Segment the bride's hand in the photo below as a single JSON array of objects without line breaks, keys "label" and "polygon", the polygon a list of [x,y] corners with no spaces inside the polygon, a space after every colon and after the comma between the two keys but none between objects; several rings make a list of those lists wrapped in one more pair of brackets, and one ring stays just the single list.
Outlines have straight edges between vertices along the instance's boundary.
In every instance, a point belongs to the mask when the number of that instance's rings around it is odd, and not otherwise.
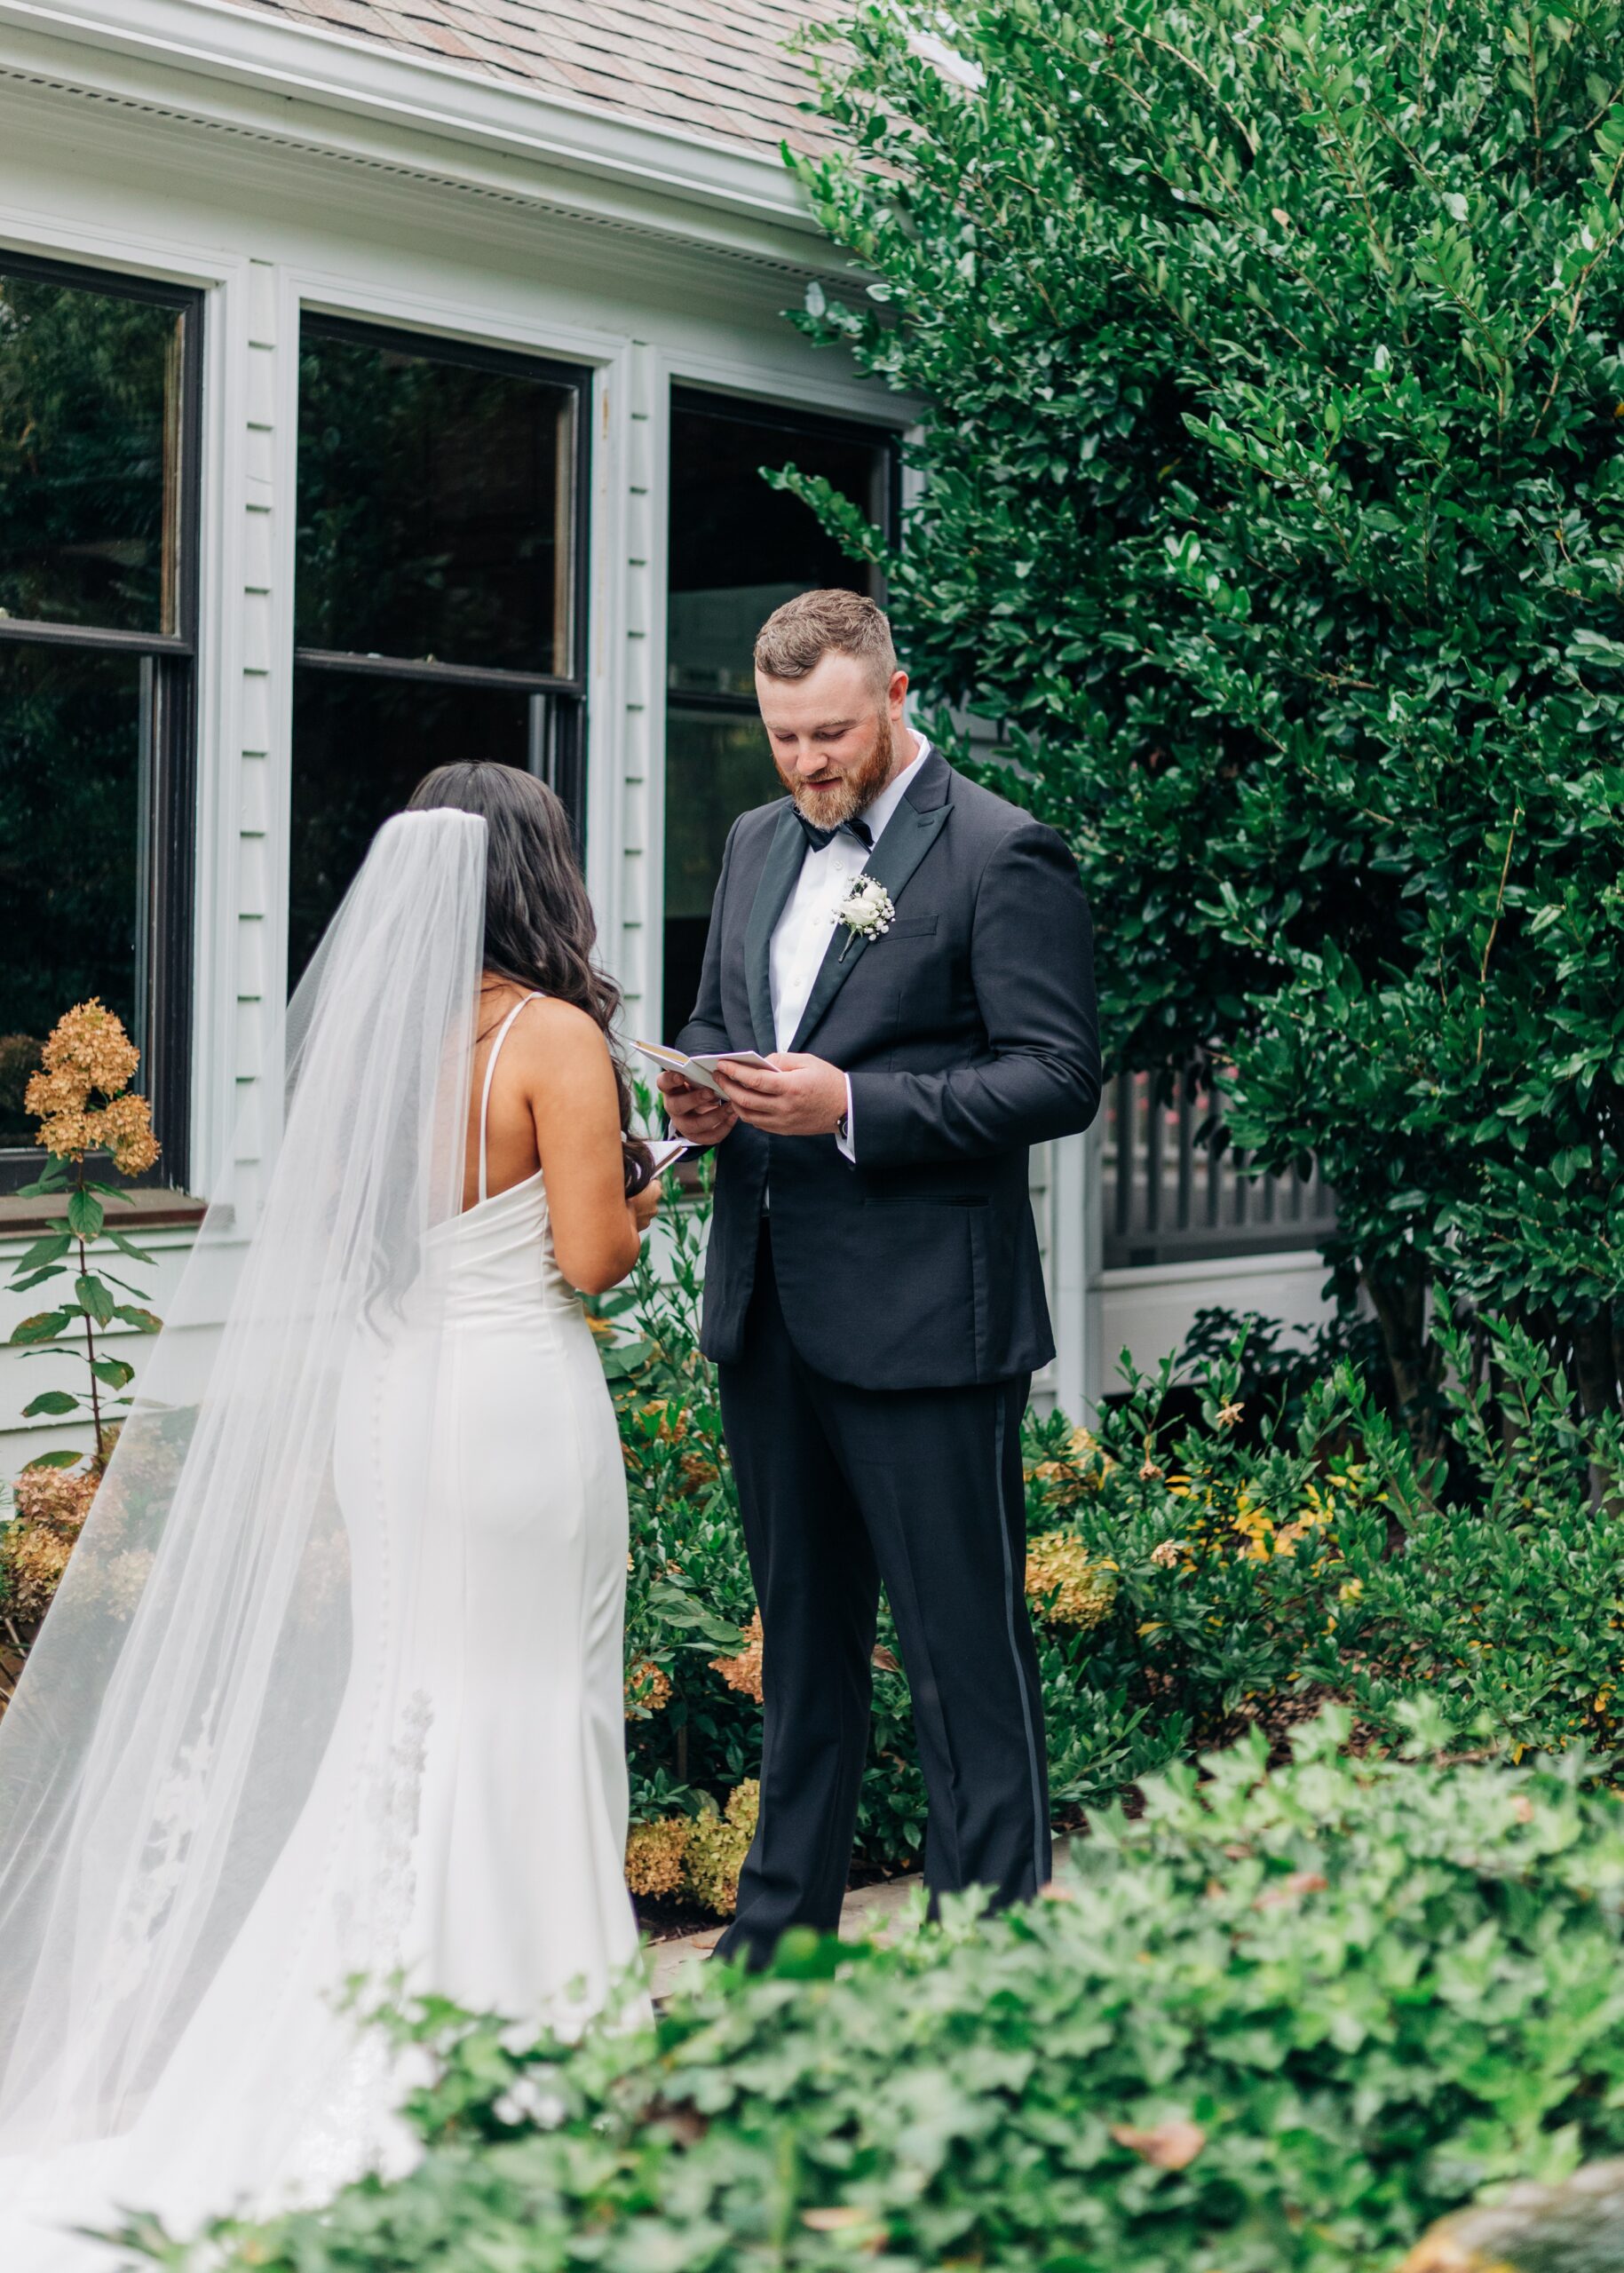
[{"label": "bride's hand", "polygon": [[661,1196],[661,1178],[656,1176],[638,1192],[627,1201],[628,1208],[639,1238],[649,1229],[658,1210]]}]

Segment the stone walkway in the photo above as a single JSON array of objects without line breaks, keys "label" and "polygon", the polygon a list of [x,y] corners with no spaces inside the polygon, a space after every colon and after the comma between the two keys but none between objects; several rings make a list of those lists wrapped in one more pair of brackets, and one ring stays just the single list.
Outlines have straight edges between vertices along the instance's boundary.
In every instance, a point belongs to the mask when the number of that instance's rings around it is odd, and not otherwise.
[{"label": "stone walkway", "polygon": [[[901,1909],[921,1881],[916,1874],[855,1889],[848,1893],[842,1913],[840,1933],[843,1939],[854,1939],[877,1928]],[[717,1945],[723,1929],[719,1928],[653,1944],[653,1990],[657,1999],[668,1996],[686,1968],[702,1961]]]},{"label": "stone walkway", "polygon": [[[900,1912],[922,1881],[917,1873],[849,1891],[842,1913],[839,1935],[850,1941],[884,1928],[885,1922]],[[686,1967],[702,1961],[717,1945],[723,1929],[718,1928],[653,1945],[653,1992],[656,1998],[668,1997]],[[1053,1865],[1058,1874],[1069,1856],[1070,1840],[1056,1838]]]}]

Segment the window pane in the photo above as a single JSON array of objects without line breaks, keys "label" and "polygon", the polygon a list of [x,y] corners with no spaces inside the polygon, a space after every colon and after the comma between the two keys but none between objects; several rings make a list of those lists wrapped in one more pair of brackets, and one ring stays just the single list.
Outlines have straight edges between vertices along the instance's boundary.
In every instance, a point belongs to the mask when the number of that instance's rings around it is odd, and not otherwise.
[{"label": "window pane", "polygon": [[13,951],[0,958],[0,1144],[31,1144],[35,1127],[21,1113],[22,1089],[38,1059],[38,1046],[64,1010],[96,994],[139,1034],[137,962],[139,799],[145,677],[154,667],[138,659],[78,653],[0,642],[0,899]]},{"label": "window pane", "polygon": [[486,368],[332,333],[307,321],[301,343],[296,639],[304,647],[569,676],[572,669],[571,590],[574,387],[508,368]]},{"label": "window pane", "polygon": [[532,748],[545,745],[547,698],[307,668],[296,673],[289,966],[290,980],[297,981],[379,825],[403,807],[418,780],[440,764],[467,759],[494,759],[526,769]]},{"label": "window pane", "polygon": [[668,718],[665,847],[664,1002],[668,1041],[685,1024],[695,1001],[711,904],[728,829],[738,813],[782,792],[758,718],[734,711],[709,712],[683,708],[671,709]]},{"label": "window pane", "polygon": [[794,463],[804,472],[822,475],[883,524],[890,457],[887,443],[793,428],[751,416],[733,405],[698,405],[679,396],[672,408],[668,655],[669,684],[674,689],[709,693],[752,693],[751,650],[761,623],[777,605],[802,590],[820,586],[869,590],[872,580],[866,567],[844,556],[801,501],[767,487],[759,469]]},{"label": "window pane", "polygon": [[23,274],[0,274],[0,613],[19,618],[158,633],[176,630],[182,315],[172,307]]}]

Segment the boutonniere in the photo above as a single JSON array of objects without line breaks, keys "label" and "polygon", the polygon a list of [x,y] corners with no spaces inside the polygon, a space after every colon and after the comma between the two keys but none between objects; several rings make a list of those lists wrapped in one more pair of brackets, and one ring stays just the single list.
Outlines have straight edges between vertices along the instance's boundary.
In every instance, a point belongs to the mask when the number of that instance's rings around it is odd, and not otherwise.
[{"label": "boutonniere", "polygon": [[846,928],[849,936],[838,959],[843,961],[855,939],[882,936],[891,928],[895,917],[894,906],[887,891],[877,879],[865,873],[856,877],[836,911],[838,922]]}]

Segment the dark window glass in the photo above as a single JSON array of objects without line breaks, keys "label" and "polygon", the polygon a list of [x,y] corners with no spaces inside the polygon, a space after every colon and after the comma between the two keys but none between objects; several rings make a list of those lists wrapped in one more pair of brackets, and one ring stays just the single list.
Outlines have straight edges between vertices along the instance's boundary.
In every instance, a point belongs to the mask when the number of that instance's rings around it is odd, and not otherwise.
[{"label": "dark window glass", "polygon": [[183,315],[176,307],[20,273],[0,275],[0,617],[166,634],[177,630]]},{"label": "dark window glass", "polygon": [[669,1040],[687,1018],[696,997],[713,896],[728,831],[737,815],[780,794],[780,786],[758,717],[738,711],[684,708],[672,709],[668,720],[665,829],[664,988]]},{"label": "dark window glass", "polygon": [[572,674],[572,494],[577,389],[505,363],[466,362],[306,322],[301,342],[296,640],[301,647],[567,677]]},{"label": "dark window glass", "polygon": [[526,769],[534,745],[545,743],[548,698],[526,693],[304,668],[296,677],[289,970],[297,981],[383,820],[403,808],[416,783],[437,765],[468,759],[489,759]]},{"label": "dark window glass", "polygon": [[440,764],[480,757],[530,771],[551,781],[580,822],[583,799],[582,620],[575,583],[583,473],[582,373],[312,317],[301,333],[294,741],[289,977],[296,983],[382,821],[404,805],[417,780]]},{"label": "dark window glass", "polygon": [[0,959],[0,1190],[33,1180],[41,1164],[21,1101],[45,1034],[73,1003],[98,995],[122,1018],[143,1055],[139,1084],[151,1101],[163,1155],[159,1178],[184,1185],[186,1158],[193,912],[194,571],[202,304],[195,293],[0,254],[0,903],[14,952]]},{"label": "dark window glass", "polygon": [[139,1034],[138,972],[140,788],[146,686],[153,665],[139,656],[82,653],[0,642],[0,899],[12,950],[0,959],[0,1144],[32,1144],[35,1125],[21,1113],[21,1092],[44,1036],[67,1008],[96,994]]},{"label": "dark window glass", "polygon": [[768,487],[761,470],[793,463],[806,474],[821,475],[884,525],[892,454],[883,440],[751,415],[743,406],[679,397],[672,404],[668,684],[680,692],[753,693],[751,652],[759,626],[774,607],[801,590],[820,586],[870,590],[870,572],[844,555],[799,499]]},{"label": "dark window glass", "polygon": [[820,586],[874,591],[872,573],[841,552],[804,504],[764,481],[761,470],[793,464],[807,474],[822,475],[883,527],[890,527],[895,459],[890,438],[710,397],[680,393],[673,398],[671,424],[663,957],[664,1033],[669,1041],[686,1021],[694,1002],[709,916],[727,834],[737,814],[779,794],[780,785],[756,708],[751,656],[757,632],[772,608],[801,591]]}]

